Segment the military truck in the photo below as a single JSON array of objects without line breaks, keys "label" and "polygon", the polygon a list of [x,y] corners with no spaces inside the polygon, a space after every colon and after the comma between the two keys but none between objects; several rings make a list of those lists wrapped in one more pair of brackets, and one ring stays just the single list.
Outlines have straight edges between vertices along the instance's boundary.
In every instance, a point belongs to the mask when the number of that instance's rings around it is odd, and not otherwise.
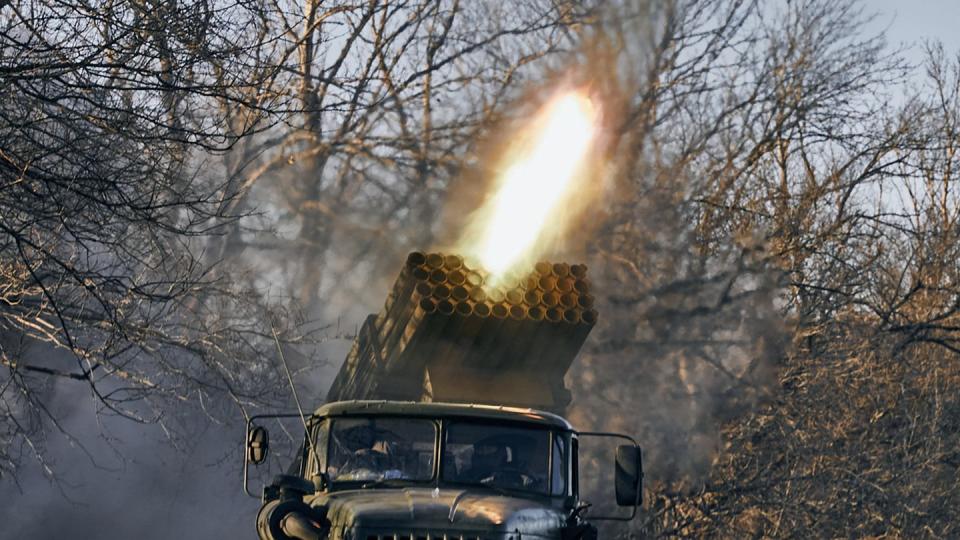
[{"label": "military truck", "polygon": [[[329,401],[310,415],[263,415],[252,417],[247,426],[243,487],[249,495],[248,468],[266,460],[270,438],[262,422],[280,417],[297,417],[302,423],[305,441],[290,468],[263,489],[256,528],[262,540],[312,539],[349,540],[519,540],[525,536],[571,540],[596,538],[596,520],[633,520],[642,501],[642,449],[629,435],[577,431],[559,414],[570,401],[562,378],[596,320],[584,266],[540,263],[528,274],[492,280],[454,256],[415,253],[410,255],[381,313],[367,318],[327,396]],[[580,498],[580,443],[587,438],[603,438],[621,442],[610,460],[613,469],[616,504],[630,508],[621,515],[589,515],[589,504]]]}]

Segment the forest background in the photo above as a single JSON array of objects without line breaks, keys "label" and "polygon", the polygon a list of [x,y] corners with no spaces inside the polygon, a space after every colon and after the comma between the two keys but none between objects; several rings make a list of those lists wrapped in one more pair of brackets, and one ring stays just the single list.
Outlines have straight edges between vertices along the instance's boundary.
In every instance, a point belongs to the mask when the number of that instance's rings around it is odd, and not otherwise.
[{"label": "forest background", "polygon": [[609,99],[605,130],[614,147],[588,233],[555,253],[589,266],[602,319],[567,379],[574,396],[570,417],[581,428],[635,432],[646,451],[646,505],[640,519],[616,533],[648,536],[803,537],[954,537],[960,520],[960,198],[960,46],[923,40],[907,43],[888,4],[826,0],[683,0],[656,2],[397,0],[286,1],[0,0],[0,480],[2,537],[252,537],[256,501],[241,495],[239,478],[240,435],[247,415],[293,407],[273,336],[297,373],[298,392],[318,404],[361,318],[376,310],[407,251],[445,246],[469,195],[495,173],[489,149],[564,83],[586,84]]}]

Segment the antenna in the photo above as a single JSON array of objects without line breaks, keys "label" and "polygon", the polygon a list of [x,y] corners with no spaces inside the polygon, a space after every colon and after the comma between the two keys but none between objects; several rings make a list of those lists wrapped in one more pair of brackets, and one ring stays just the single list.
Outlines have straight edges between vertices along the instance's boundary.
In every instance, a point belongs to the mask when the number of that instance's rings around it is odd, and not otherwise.
[{"label": "antenna", "polygon": [[301,404],[300,400],[297,393],[292,376],[284,356],[280,342],[274,326],[271,323],[271,330],[287,379],[305,431],[307,441],[310,447],[315,463],[317,474],[321,474],[320,467],[319,456],[316,450],[312,435],[309,430]]}]

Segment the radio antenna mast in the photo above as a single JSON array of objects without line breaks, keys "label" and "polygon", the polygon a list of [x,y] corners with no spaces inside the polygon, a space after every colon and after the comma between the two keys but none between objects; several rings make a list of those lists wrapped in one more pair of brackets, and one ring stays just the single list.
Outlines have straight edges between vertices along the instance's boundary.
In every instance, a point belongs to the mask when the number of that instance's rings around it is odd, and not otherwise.
[{"label": "radio antenna mast", "polygon": [[284,356],[280,342],[274,326],[271,323],[271,331],[278,351],[279,357],[283,366],[301,421],[305,431],[306,439],[309,445],[314,458],[316,469],[316,474],[320,474],[320,467],[319,456],[316,450],[312,435],[309,430],[300,400],[298,396],[292,376]]}]

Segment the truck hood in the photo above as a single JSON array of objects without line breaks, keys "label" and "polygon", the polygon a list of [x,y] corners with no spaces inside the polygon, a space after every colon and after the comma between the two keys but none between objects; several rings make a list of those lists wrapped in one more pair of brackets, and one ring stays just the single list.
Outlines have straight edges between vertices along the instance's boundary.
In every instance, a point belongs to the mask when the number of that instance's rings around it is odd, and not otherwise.
[{"label": "truck hood", "polygon": [[482,489],[403,488],[399,489],[367,489],[342,491],[318,495],[311,502],[312,506],[326,506],[328,518],[334,530],[355,530],[357,540],[369,540],[373,537],[389,536],[392,540],[394,534],[410,537],[433,537],[455,531],[466,536],[487,536],[491,534],[520,532],[525,535],[557,537],[565,521],[565,515],[562,509],[536,499],[501,495]]}]

